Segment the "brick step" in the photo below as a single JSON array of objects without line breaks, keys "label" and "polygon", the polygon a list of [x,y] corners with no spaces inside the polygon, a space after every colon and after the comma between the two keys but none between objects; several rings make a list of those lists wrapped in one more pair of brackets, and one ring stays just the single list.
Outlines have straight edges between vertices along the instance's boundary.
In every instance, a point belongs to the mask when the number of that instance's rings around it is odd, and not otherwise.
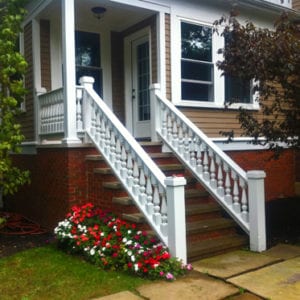
[{"label": "brick step", "polygon": [[236,234],[226,235],[226,236],[209,239],[200,241],[196,243],[192,243],[187,245],[187,251],[188,261],[191,262],[203,258],[212,256],[231,251],[235,249],[240,249],[248,245],[248,238],[245,236]]}]

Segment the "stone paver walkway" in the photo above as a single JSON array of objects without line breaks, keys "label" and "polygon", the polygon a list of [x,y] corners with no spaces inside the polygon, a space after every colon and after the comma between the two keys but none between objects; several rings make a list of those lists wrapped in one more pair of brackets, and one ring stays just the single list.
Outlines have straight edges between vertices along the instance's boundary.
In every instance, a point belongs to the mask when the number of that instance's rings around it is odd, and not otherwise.
[{"label": "stone paver walkway", "polygon": [[300,300],[300,247],[282,244],[260,254],[247,251],[236,251],[210,258],[201,260],[193,263],[194,270],[187,277],[181,278],[172,283],[168,282],[157,282],[139,287],[135,293],[127,291],[100,298],[97,300],[139,300],[143,299],[156,300],[168,299],[177,300],[193,299],[218,300],[261,300],[265,299],[278,300]]}]

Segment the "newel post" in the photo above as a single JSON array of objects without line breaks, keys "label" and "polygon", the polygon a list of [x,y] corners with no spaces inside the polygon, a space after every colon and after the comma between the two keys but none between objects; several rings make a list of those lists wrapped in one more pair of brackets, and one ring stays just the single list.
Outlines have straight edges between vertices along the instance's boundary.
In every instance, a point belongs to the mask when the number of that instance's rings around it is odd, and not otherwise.
[{"label": "newel post", "polygon": [[171,255],[180,259],[181,259],[185,265],[187,261],[186,232],[185,209],[185,199],[184,188],[186,184],[186,179],[183,177],[168,177],[165,179],[166,189],[167,202],[168,210],[168,245]]},{"label": "newel post", "polygon": [[[87,100],[86,96],[85,95],[85,91],[83,91],[82,111],[83,121],[83,127],[85,131],[89,131],[91,128],[92,113],[90,104]],[[84,89],[93,89],[94,79],[93,77],[85,76],[84,76],[79,79],[79,81],[80,85],[84,87]]]},{"label": "newel post", "polygon": [[150,106],[151,112],[150,110],[151,122],[151,141],[159,141],[159,138],[157,134],[157,130],[159,130],[161,125],[161,120],[160,115],[161,117],[160,107],[157,101],[156,97],[156,92],[160,91],[160,84],[156,83],[155,84],[151,84],[149,88],[150,92]]},{"label": "newel post", "polygon": [[265,201],[264,178],[266,177],[266,173],[263,171],[254,170],[254,171],[247,171],[248,184],[249,206],[249,214],[250,236],[250,250],[260,252],[266,250],[266,229],[265,206]]}]

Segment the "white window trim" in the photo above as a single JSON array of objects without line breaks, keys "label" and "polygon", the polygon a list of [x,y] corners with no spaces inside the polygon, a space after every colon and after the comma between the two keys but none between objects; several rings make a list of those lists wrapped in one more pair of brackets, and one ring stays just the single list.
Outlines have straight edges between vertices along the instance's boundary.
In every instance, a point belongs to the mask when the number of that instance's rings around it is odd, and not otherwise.
[{"label": "white window trim", "polygon": [[[221,109],[225,109],[225,78],[222,74],[222,71],[217,68],[216,62],[223,59],[223,55],[217,53],[219,49],[224,47],[224,38],[216,33],[213,33],[212,40],[212,61],[214,65],[213,72],[214,72],[213,81],[213,101],[191,101],[181,99],[181,27],[181,22],[185,22],[198,25],[213,27],[212,23],[205,22],[198,20],[185,18],[183,17],[171,15],[171,58],[172,80],[172,101],[174,105],[186,107],[193,107],[204,108]],[[235,110],[241,108],[241,107],[250,110],[259,110],[259,104],[257,100],[257,94],[253,95],[252,103],[235,103],[228,106],[226,108]]]}]

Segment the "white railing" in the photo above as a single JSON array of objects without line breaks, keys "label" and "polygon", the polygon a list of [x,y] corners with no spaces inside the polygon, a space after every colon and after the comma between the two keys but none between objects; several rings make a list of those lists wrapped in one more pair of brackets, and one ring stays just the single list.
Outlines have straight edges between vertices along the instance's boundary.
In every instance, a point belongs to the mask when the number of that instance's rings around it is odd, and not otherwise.
[{"label": "white railing", "polygon": [[[146,218],[149,224],[164,243],[169,247],[171,254],[181,259],[186,263],[186,243],[185,220],[184,193],[184,186],[186,182],[183,177],[166,177],[114,114],[94,90],[93,85],[94,80],[90,77],[83,77],[80,81],[84,88],[81,94],[77,92],[77,96],[82,95],[82,99],[76,99],[83,104],[80,111],[82,116],[81,120],[87,134],[110,166],[118,178],[134,201],[136,205]],[[77,108],[77,122],[79,115]]]},{"label": "white railing", "polygon": [[292,0],[266,0],[264,1],[272,3],[289,8],[292,8]]},{"label": "white railing", "polygon": [[55,134],[64,132],[64,101],[63,88],[62,88],[46,93],[39,95],[38,98],[39,134],[42,135]]},{"label": "white railing", "polygon": [[250,246],[252,250],[259,251],[265,250],[266,246],[264,208],[264,181],[265,173],[262,171],[254,171],[246,173],[228,156],[217,146],[195,125],[169,101],[160,95],[159,86],[155,83],[151,89],[151,96],[153,123],[152,127],[163,141],[169,147],[226,211],[232,216],[245,232],[250,235]]}]

